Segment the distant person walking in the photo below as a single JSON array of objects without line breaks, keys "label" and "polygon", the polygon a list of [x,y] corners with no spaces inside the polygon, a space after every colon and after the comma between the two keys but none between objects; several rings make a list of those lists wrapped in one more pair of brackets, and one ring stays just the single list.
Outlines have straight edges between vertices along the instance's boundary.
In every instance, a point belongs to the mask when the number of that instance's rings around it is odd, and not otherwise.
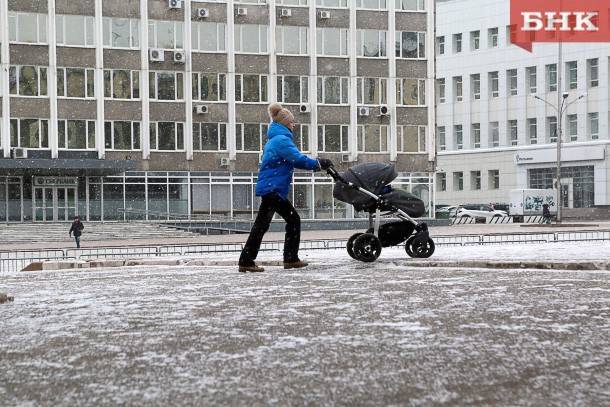
[{"label": "distant person walking", "polygon": [[551,214],[549,209],[549,205],[545,203],[542,207],[543,209],[543,216],[542,223],[545,224],[550,224],[551,222]]},{"label": "distant person walking", "polygon": [[82,234],[82,230],[84,229],[84,225],[83,224],[80,220],[80,216],[76,216],[73,222],[69,231],[69,236],[71,237],[73,233],[74,235],[77,249],[78,248],[80,248],[80,238]]}]

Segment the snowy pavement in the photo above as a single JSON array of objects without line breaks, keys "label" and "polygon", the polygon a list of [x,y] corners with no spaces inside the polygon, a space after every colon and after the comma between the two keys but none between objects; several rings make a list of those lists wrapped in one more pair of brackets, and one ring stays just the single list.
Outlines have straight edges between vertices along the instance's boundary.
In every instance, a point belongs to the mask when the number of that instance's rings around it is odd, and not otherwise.
[{"label": "snowy pavement", "polygon": [[[149,267],[8,274],[0,279],[0,290],[14,294],[16,302],[0,306],[0,401],[5,405],[25,404],[62,405],[426,405],[444,403],[452,405],[490,404],[511,405],[610,405],[610,273],[597,271],[572,272],[519,270],[411,269],[403,249],[396,248],[384,251],[378,263],[366,264],[349,259],[344,251],[306,251],[301,254],[312,263],[307,269],[285,271],[275,266],[260,274],[239,274],[234,267]],[[435,259],[547,259],[551,260],[610,259],[610,243],[438,247]],[[278,260],[279,252],[265,252],[261,258]]]}]

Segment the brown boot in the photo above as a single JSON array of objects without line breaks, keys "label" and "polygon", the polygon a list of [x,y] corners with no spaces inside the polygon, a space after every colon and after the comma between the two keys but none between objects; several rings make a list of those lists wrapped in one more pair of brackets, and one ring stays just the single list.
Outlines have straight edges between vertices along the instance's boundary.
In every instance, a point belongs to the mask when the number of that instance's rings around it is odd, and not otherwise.
[{"label": "brown boot", "polygon": [[246,266],[240,265],[239,268],[239,272],[245,273],[250,272],[263,272],[264,270],[264,268],[256,265],[257,264],[251,264],[253,265]]},{"label": "brown boot", "polygon": [[305,262],[297,259],[296,261],[284,261],[283,266],[284,264],[284,269],[303,268],[307,266],[309,264]]}]

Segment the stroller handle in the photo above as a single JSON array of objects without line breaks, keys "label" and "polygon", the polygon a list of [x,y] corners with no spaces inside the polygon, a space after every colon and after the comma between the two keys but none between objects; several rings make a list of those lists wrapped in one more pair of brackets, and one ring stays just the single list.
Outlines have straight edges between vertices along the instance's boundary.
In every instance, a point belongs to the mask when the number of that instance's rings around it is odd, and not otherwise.
[{"label": "stroller handle", "polygon": [[326,171],[328,175],[332,177],[335,182],[338,182],[347,183],[341,176],[338,171],[333,167],[335,166],[330,166]]}]

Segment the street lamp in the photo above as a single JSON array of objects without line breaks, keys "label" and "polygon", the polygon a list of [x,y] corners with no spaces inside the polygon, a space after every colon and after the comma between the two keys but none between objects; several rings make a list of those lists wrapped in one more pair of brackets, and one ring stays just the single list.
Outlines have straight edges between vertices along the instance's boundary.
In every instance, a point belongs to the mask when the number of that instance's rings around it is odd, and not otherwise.
[{"label": "street lamp", "polygon": [[560,224],[562,220],[561,211],[562,213],[561,190],[561,155],[562,133],[563,114],[567,111],[568,107],[575,103],[586,96],[586,92],[570,102],[567,102],[569,95],[568,91],[561,94],[559,106],[556,106],[542,98],[536,95],[531,95],[536,99],[542,101],[556,111],[557,115],[557,132],[556,136],[557,150],[556,171],[557,199],[557,210],[556,223]]}]

